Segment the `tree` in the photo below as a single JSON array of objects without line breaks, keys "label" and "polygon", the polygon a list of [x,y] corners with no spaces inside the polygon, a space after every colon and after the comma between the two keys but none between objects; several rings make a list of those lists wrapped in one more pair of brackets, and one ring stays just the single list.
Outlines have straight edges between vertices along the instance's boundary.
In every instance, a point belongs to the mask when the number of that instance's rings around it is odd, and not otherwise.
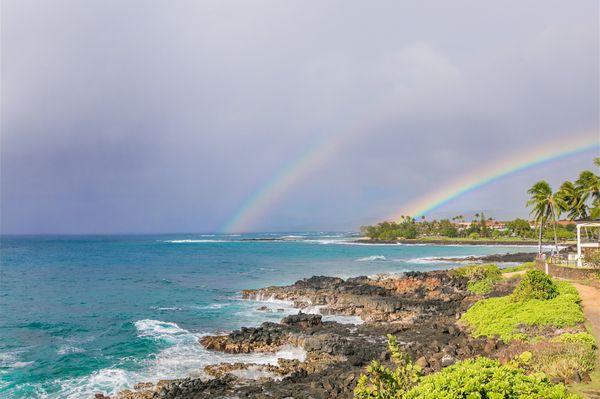
[{"label": "tree", "polygon": [[570,181],[565,181],[561,186],[557,194],[560,199],[561,211],[566,212],[570,220],[581,219],[586,219],[588,216],[588,208],[585,201],[581,195],[581,191],[575,184]]},{"label": "tree", "polygon": [[527,207],[533,207],[530,213],[534,218],[539,227],[539,253],[542,253],[542,234],[544,223],[550,218],[553,222],[555,243],[556,249],[558,252],[558,241],[556,233],[556,226],[557,214],[559,211],[559,207],[557,201],[561,202],[557,195],[554,195],[550,186],[546,181],[542,180],[534,184],[528,191],[530,198],[527,203]]},{"label": "tree", "polygon": [[[600,177],[590,171],[582,171],[575,183],[576,188],[580,192],[581,198],[584,203],[591,199],[591,204],[590,215],[592,218],[596,218],[600,217]],[[593,162],[596,163],[597,159]]]},{"label": "tree", "polygon": [[579,191],[583,201],[587,201],[589,199],[600,199],[600,178],[591,171],[582,171],[579,176],[575,183],[576,186]]},{"label": "tree", "polygon": [[506,226],[511,235],[517,236],[519,237],[526,238],[531,236],[531,228],[528,221],[518,218],[514,220],[509,222],[508,222]]},{"label": "tree", "polygon": [[439,235],[449,237],[457,237],[458,233],[458,232],[455,226],[448,219],[444,219],[439,221],[438,227],[438,231]]},{"label": "tree", "polygon": [[484,213],[482,212],[478,215],[480,215],[480,219],[479,223],[480,229],[480,235],[483,237],[488,237],[489,235],[489,229],[488,229]]}]

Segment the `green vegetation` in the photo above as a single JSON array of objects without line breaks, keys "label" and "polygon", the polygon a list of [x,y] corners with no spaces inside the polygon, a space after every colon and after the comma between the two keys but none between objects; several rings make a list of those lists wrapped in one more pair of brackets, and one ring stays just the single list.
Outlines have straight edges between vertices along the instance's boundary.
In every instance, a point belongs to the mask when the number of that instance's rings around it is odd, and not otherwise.
[{"label": "green vegetation", "polygon": [[510,221],[505,225],[510,235],[512,236],[524,238],[534,238],[534,231],[532,230],[528,221],[524,219],[517,218],[516,220]]},{"label": "green vegetation", "polygon": [[534,299],[547,300],[555,298],[558,294],[558,290],[556,285],[550,276],[546,275],[544,272],[537,270],[529,270],[513,291],[512,298],[513,301],[526,301]]},{"label": "green vegetation", "polygon": [[[552,235],[558,250],[558,236],[569,237],[573,234],[572,230],[557,228],[557,221],[562,213],[566,213],[570,220],[583,219],[590,217],[594,219],[600,217],[600,177],[591,171],[582,171],[575,182],[565,181],[557,192],[553,192],[549,184],[543,180],[536,182],[528,191],[530,198],[526,205],[532,208],[531,212],[538,226],[538,236],[540,253],[542,237],[549,237],[543,234],[544,225],[552,220],[553,230]],[[600,167],[600,158],[594,158],[594,164]]]},{"label": "green vegetation", "polygon": [[515,301],[512,295],[481,300],[472,306],[460,319],[471,328],[473,336],[498,336],[507,342],[517,339],[525,339],[529,338],[526,332],[528,328],[549,326],[560,327],[573,326],[584,321],[583,313],[579,304],[580,299],[576,289],[571,285],[565,282],[554,282],[558,294],[553,299],[535,299]]},{"label": "green vegetation", "polygon": [[526,262],[519,265],[514,266],[501,269],[502,273],[508,273],[521,271],[528,270],[533,268],[535,263],[533,262]]},{"label": "green vegetation", "polygon": [[579,397],[568,392],[563,384],[553,384],[544,374],[535,374],[527,375],[523,369],[509,365],[502,365],[496,360],[485,358],[478,358],[464,361],[448,367],[439,372],[423,378],[418,385],[402,397],[406,399],[423,399],[456,398],[475,399],[479,398],[500,399],[524,398],[539,399],[572,399]]},{"label": "green vegetation", "polygon": [[404,217],[400,223],[394,222],[382,222],[374,226],[365,226],[361,227],[361,233],[372,239],[390,241],[402,238],[409,239],[418,237],[414,219]]},{"label": "green vegetation", "polygon": [[575,375],[592,371],[595,367],[597,358],[596,354],[597,346],[593,336],[585,331],[578,333],[566,333],[548,340],[540,339],[530,342],[521,342],[508,348],[509,352],[516,353],[515,362],[529,372],[542,372],[550,378],[555,378],[565,381],[573,381]]},{"label": "green vegetation", "polygon": [[456,276],[468,278],[467,290],[475,294],[481,295],[492,291],[494,284],[502,279],[502,272],[498,266],[491,264],[487,265],[471,265],[458,268],[453,270],[453,272]]},{"label": "green vegetation", "polygon": [[401,351],[397,342],[396,336],[392,335],[388,335],[388,347],[395,367],[394,371],[375,360],[368,366],[367,373],[360,376],[354,391],[355,399],[385,399],[400,398],[412,387],[418,383],[420,376],[420,367],[412,363],[410,357]]},{"label": "green vegetation", "polygon": [[395,369],[388,368],[374,360],[367,369],[367,373],[360,376],[353,395],[357,399],[437,399],[441,398],[490,399],[534,398],[543,399],[576,399],[577,395],[569,394],[563,384],[553,384],[544,374],[538,373],[527,375],[525,370],[519,367],[519,362],[510,362],[503,366],[496,360],[481,357],[460,362],[446,368],[439,372],[424,377],[420,377],[420,368],[412,363],[409,357],[401,352],[395,336],[388,334],[388,343]]}]

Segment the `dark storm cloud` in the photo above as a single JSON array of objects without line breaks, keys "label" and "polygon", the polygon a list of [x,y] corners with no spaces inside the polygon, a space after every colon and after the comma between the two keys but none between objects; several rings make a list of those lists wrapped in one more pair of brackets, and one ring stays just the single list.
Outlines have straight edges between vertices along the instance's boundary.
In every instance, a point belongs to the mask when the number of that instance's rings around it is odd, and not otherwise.
[{"label": "dark storm cloud", "polygon": [[[539,146],[583,130],[598,129],[598,3],[594,1],[458,2],[380,2],[210,1],[41,1],[6,0],[2,4],[2,232],[113,232],[210,231],[218,229],[254,191],[299,154],[299,150],[323,135],[347,135],[346,144],[287,193],[256,229],[350,229],[396,210],[401,204],[443,184],[447,179],[502,158],[512,151]],[[590,165],[590,153],[585,159],[571,158],[487,188],[447,207],[447,212],[463,209],[489,209],[508,215],[523,214],[524,190],[532,180],[550,175],[556,182]]]}]

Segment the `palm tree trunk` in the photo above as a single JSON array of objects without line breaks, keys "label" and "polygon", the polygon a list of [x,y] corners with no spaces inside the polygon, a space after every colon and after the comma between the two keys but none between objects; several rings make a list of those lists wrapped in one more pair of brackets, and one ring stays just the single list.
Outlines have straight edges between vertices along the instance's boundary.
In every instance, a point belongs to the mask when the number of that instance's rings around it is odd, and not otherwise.
[{"label": "palm tree trunk", "polygon": [[543,219],[543,215],[538,222],[539,224],[539,241],[538,239],[539,249],[538,254],[541,254],[542,252],[542,231]]},{"label": "palm tree trunk", "polygon": [[558,249],[557,230],[557,217],[554,208],[552,209],[553,221],[554,238],[555,244],[556,253],[558,256],[559,249]]}]

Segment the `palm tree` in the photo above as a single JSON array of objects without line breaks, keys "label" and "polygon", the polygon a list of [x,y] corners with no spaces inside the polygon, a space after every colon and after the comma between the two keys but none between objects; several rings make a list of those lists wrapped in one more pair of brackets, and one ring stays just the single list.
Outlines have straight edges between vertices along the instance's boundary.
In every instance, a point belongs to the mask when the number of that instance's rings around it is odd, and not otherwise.
[{"label": "palm tree", "polygon": [[[576,188],[580,193],[582,201],[585,203],[590,199],[592,200],[592,204],[590,212],[590,216],[594,219],[600,217],[600,177],[590,171],[582,171],[575,183]],[[595,163],[599,160],[595,158],[594,163]]]},{"label": "palm tree", "polygon": [[551,187],[546,181],[542,180],[534,184],[528,191],[530,198],[527,204],[528,207],[532,207],[530,214],[534,216],[535,221],[538,223],[539,229],[539,253],[542,254],[542,232],[544,223],[551,217],[553,221],[554,233],[554,238],[556,250],[558,253],[558,244],[556,228],[556,223],[560,210],[559,203],[561,203],[561,199],[557,195],[553,194]]},{"label": "palm tree", "polygon": [[568,212],[568,217],[570,220],[581,219],[586,219],[588,216],[588,208],[582,197],[581,192],[571,181],[565,181],[561,186],[557,194],[561,207],[561,211]]}]

